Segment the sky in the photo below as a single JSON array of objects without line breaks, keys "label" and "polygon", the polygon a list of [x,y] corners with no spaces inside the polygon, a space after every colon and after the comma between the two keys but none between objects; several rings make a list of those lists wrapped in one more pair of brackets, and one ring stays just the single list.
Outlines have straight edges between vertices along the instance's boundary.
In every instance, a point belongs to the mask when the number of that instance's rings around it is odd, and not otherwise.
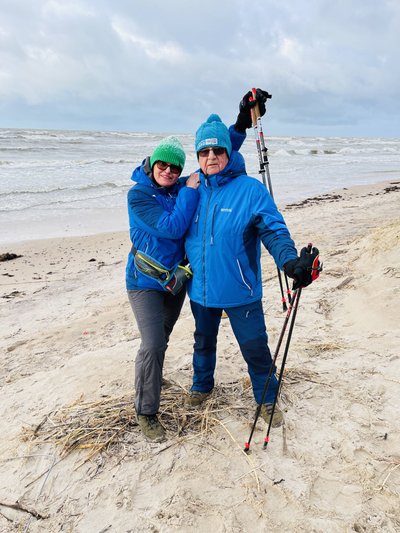
[{"label": "sky", "polygon": [[400,0],[263,0],[256,2],[236,0],[0,0],[0,128],[28,128],[191,133],[214,111],[228,124],[235,122],[241,97],[252,87],[260,87],[272,94],[262,126],[270,135],[400,137]]}]

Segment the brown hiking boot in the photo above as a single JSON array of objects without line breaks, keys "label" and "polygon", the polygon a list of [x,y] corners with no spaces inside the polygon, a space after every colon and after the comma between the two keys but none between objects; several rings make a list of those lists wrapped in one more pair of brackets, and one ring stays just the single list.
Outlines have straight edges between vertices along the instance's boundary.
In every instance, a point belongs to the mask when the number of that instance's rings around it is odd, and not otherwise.
[{"label": "brown hiking boot", "polygon": [[[275,428],[280,427],[283,423],[283,412],[276,403],[275,407],[274,414],[271,426]],[[261,407],[260,415],[264,420],[268,424],[269,424],[273,408],[273,404],[266,403],[268,404],[262,404]]]},{"label": "brown hiking boot", "polygon": [[184,397],[184,406],[188,408],[197,407],[201,405],[206,399],[210,397],[211,393],[211,391],[209,392],[205,392],[205,393],[197,391],[190,391],[188,395]]},{"label": "brown hiking boot", "polygon": [[137,420],[143,434],[148,441],[157,443],[162,442],[166,439],[165,432],[164,428],[159,421],[157,415],[137,415]]}]

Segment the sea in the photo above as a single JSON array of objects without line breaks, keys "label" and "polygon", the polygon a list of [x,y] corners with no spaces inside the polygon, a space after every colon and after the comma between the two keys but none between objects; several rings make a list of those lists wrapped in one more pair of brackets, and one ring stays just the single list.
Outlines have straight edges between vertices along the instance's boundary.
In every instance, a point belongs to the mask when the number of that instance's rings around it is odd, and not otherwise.
[{"label": "sea", "polygon": [[[128,231],[126,200],[127,193],[132,184],[131,173],[153,149],[164,136],[174,133],[181,141],[187,154],[186,166],[183,174],[188,174],[198,168],[194,147],[193,135],[170,132],[161,134],[109,131],[81,131],[18,129],[0,129],[0,245],[3,249],[14,242],[57,237],[87,235],[111,231]],[[265,136],[274,199],[279,206],[354,185],[367,185],[383,181],[400,179],[400,138],[284,137],[271,137]],[[247,173],[260,180],[258,153],[254,136],[251,130],[241,150],[246,162]]]}]

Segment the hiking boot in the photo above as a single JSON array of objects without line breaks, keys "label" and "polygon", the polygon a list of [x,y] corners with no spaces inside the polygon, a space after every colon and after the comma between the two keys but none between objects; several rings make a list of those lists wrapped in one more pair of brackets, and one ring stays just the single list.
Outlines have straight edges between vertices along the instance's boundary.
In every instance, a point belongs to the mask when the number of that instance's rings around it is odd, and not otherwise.
[{"label": "hiking boot", "polygon": [[[276,403],[275,407],[274,414],[271,426],[275,428],[280,427],[283,423],[283,412]],[[261,405],[260,416],[269,424],[273,408],[273,404],[267,403]]]},{"label": "hiking boot", "polygon": [[143,434],[148,441],[158,443],[163,441],[166,439],[165,432],[164,428],[159,421],[157,415],[137,415],[137,420]]},{"label": "hiking boot", "polygon": [[212,391],[208,392],[190,391],[188,395],[184,397],[184,406],[189,408],[196,407],[200,406],[206,399],[210,397]]}]

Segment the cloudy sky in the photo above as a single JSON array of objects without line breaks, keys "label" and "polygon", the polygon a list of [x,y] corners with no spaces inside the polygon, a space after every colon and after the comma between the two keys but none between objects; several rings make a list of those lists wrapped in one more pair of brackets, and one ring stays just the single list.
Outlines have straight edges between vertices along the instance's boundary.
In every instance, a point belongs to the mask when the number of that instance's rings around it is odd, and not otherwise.
[{"label": "cloudy sky", "polygon": [[192,132],[212,112],[218,112],[227,123],[234,122],[241,96],[252,86],[264,88],[273,95],[263,126],[273,135],[400,136],[400,0],[263,0],[256,2],[239,0],[0,0],[0,127],[176,132]]}]

